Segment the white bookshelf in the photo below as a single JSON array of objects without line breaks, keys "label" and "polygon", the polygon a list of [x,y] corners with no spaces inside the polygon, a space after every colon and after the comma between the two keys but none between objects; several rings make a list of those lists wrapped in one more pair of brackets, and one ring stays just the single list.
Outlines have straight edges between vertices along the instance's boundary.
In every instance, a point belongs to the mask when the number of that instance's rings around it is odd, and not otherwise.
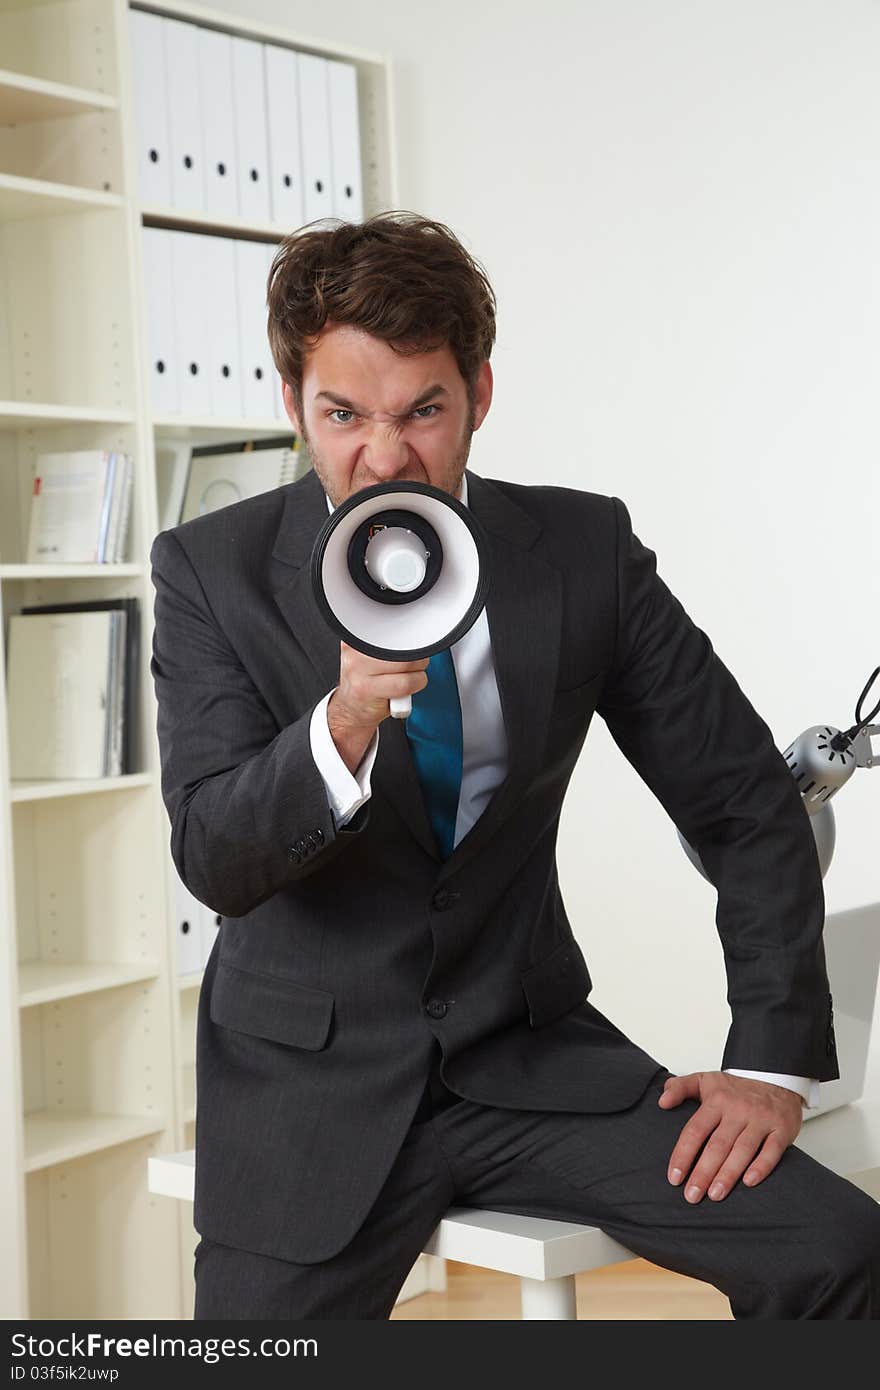
[{"label": "white bookshelf", "polygon": [[103,93],[30,76],[12,71],[0,70],[0,126],[36,124],[62,117],[117,110],[117,100]]},{"label": "white bookshelf", "polygon": [[135,415],[122,411],[110,411],[90,408],[86,406],[63,406],[25,401],[0,401],[0,431],[15,431],[40,425],[50,428],[54,425],[62,426],[75,424],[134,425]]},{"label": "white bookshelf", "polygon": [[96,210],[118,210],[124,207],[124,200],[117,195],[92,191],[71,185],[4,174],[0,176],[0,221],[8,223],[29,222],[36,218],[59,217],[82,211]]},{"label": "white bookshelf", "polygon": [[18,986],[20,1010],[66,998],[156,978],[161,968],[159,960],[146,960],[139,963],[95,962],[39,960],[23,962],[19,968]]},{"label": "white bookshelf", "polygon": [[[273,243],[293,228],[238,219],[214,220],[186,209],[140,206],[129,5],[125,0],[0,0],[0,325],[0,607],[4,634],[0,706],[0,1045],[6,1062],[0,1075],[0,1225],[4,1254],[0,1279],[0,1314],[7,1319],[155,1319],[192,1317],[192,1210],[148,1192],[148,1157],[193,1146],[195,1110],[195,1031],[201,973],[179,974],[167,817],[161,797],[154,694],[150,670],[153,595],[148,554],[158,527],[157,451],[290,433],[287,420],[151,415],[142,248],[142,228],[160,225]],[[30,604],[112,597],[139,599],[141,626],[136,773],[90,781],[10,781],[5,654],[9,617]],[[129,452],[136,462],[128,552],[121,565],[34,565],[25,563],[29,503],[37,456],[47,450],[101,448]],[[241,36],[350,62],[357,67],[364,215],[396,205],[390,65],[387,58],[200,7],[151,0],[141,8]]]}]

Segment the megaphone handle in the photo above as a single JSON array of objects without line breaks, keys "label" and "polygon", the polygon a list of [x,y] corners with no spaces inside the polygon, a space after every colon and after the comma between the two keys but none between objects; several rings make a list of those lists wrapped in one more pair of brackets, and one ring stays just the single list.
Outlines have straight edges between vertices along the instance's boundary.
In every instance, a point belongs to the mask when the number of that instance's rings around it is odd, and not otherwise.
[{"label": "megaphone handle", "polygon": [[390,699],[390,712],[393,717],[400,719],[405,719],[409,717],[412,709],[412,703],[411,696],[408,695],[404,697],[398,697]]}]

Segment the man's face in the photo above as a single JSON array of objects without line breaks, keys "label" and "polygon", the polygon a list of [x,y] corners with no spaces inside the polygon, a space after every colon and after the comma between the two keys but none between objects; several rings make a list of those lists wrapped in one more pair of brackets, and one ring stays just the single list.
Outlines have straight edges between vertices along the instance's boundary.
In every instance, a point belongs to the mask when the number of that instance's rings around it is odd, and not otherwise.
[{"label": "man's face", "polygon": [[362,488],[383,482],[419,481],[457,496],[469,454],[471,434],[484,420],[492,397],[492,374],[488,361],[481,367],[471,413],[466,385],[449,346],[404,356],[387,343],[354,326],[327,324],[306,356],[302,384],[302,419],[298,414],[290,385],[283,383],[282,389],[286,414],[309,450],[312,465],[334,507]]}]

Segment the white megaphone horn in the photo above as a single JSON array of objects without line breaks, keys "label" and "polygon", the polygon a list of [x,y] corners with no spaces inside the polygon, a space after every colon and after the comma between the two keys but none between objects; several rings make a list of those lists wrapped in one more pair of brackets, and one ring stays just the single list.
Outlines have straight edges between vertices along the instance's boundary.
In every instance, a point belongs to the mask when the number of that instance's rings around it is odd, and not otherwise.
[{"label": "white megaphone horn", "polygon": [[[420,660],[452,646],[470,629],[484,608],[488,587],[487,544],[484,532],[471,511],[449,494],[420,482],[403,481],[373,485],[355,493],[334,509],[316,537],[311,556],[311,579],[316,601],[328,624],[346,643],[362,653],[384,661]],[[396,718],[407,718],[411,712],[411,696],[391,699],[390,712]]]}]

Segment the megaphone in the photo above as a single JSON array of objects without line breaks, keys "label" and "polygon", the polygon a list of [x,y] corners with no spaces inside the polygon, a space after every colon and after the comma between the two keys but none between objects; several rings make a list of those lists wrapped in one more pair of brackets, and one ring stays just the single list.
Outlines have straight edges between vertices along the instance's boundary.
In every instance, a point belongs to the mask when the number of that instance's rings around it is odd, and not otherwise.
[{"label": "megaphone", "polygon": [[[405,661],[426,658],[453,645],[471,628],[484,608],[488,587],[488,547],[483,530],[471,511],[449,494],[419,481],[401,481],[374,485],[354,493],[333,510],[316,537],[311,556],[311,580],[316,602],[327,623],[346,643],[362,653],[385,661]],[[411,695],[390,700],[390,713],[397,718],[407,718],[411,712]]]}]

